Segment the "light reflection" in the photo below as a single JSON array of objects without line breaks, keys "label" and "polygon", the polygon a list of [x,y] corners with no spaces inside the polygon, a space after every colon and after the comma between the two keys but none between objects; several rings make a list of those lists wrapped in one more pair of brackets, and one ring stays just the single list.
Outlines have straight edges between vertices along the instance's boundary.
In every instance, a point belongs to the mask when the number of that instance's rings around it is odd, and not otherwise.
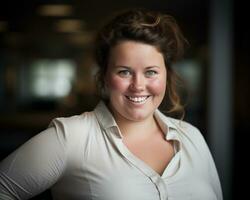
[{"label": "light reflection", "polygon": [[43,5],[39,7],[37,12],[38,12],[39,15],[46,16],[57,16],[55,17],[62,16],[68,16],[73,14],[73,7],[70,5]]},{"label": "light reflection", "polygon": [[75,77],[75,67],[74,63],[68,60],[41,60],[34,62],[31,68],[31,75],[32,79],[31,90],[31,96],[37,97],[40,98],[58,98],[67,96],[70,93],[72,86],[73,81]]}]

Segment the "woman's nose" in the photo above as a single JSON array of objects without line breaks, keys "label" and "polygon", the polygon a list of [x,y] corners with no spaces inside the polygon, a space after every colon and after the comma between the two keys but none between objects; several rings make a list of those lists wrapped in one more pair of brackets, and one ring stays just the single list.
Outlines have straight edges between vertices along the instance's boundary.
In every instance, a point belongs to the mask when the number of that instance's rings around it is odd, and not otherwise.
[{"label": "woman's nose", "polygon": [[132,80],[131,81],[131,82],[130,86],[132,90],[136,92],[140,92],[144,90],[145,88],[145,81],[143,76],[138,74],[137,74],[135,75],[134,75]]}]

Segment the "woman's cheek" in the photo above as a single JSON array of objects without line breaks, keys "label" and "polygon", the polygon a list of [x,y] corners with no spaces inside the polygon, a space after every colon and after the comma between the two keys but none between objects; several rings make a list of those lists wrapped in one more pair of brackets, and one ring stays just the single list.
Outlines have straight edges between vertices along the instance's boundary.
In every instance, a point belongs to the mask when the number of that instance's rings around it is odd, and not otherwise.
[{"label": "woman's cheek", "polygon": [[109,82],[108,85],[111,90],[117,90],[121,91],[125,90],[128,86],[129,85],[128,81],[123,79],[119,77],[110,77],[110,80],[107,82]]},{"label": "woman's cheek", "polygon": [[159,95],[165,93],[166,87],[166,82],[165,80],[157,79],[156,80],[152,80],[149,85],[149,88],[151,92],[157,95]]}]

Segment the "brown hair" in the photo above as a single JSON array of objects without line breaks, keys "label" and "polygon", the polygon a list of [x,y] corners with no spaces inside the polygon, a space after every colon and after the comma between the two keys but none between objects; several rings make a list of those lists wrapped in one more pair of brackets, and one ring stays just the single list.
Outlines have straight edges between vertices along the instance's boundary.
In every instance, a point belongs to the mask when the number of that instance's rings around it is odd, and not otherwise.
[{"label": "brown hair", "polygon": [[96,61],[99,68],[97,75],[98,86],[100,90],[104,90],[104,79],[107,69],[110,50],[117,44],[122,41],[128,40],[145,43],[156,47],[163,55],[167,71],[167,90],[165,100],[167,107],[167,112],[171,113],[174,112],[181,112],[183,117],[184,111],[183,107],[181,104],[180,98],[177,92],[177,82],[180,80],[177,75],[173,70],[171,66],[175,62],[183,55],[185,45],[187,42],[180,30],[180,29],[175,20],[172,16],[156,12],[143,9],[131,9],[120,13],[111,19],[108,23],[104,25],[98,33],[96,38],[95,55]]}]

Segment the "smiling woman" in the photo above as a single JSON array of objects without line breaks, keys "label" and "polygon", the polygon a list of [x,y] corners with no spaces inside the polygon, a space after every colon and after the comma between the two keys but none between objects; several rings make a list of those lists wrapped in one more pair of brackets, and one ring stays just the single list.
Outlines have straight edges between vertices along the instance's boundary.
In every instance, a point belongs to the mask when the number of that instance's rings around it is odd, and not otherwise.
[{"label": "smiling woman", "polygon": [[105,76],[105,84],[109,94],[109,100],[114,116],[124,118],[120,121],[128,120],[135,121],[145,120],[150,117],[152,118],[154,112],[158,107],[162,101],[165,95],[166,83],[166,69],[163,56],[154,46],[132,41],[123,41],[111,49],[110,56],[108,63],[108,69]]},{"label": "smiling woman", "polygon": [[[99,89],[105,94],[107,92],[105,89],[105,77],[111,57],[110,55],[115,51],[111,50],[116,47],[116,45],[125,41],[132,41],[143,44],[151,45],[158,53],[162,58],[167,72],[167,83],[168,89],[165,97],[168,107],[168,112],[179,112],[183,117],[184,109],[180,102],[180,98],[177,93],[176,84],[178,80],[177,74],[172,70],[172,64],[182,56],[186,44],[188,43],[181,32],[173,17],[169,15],[166,15],[154,12],[149,13],[144,10],[140,12],[136,12],[132,11],[125,12],[119,15],[119,17],[115,18],[112,23],[108,23],[98,34],[96,42],[96,60],[99,67],[100,65],[99,73],[97,77]],[[140,59],[145,59],[148,55],[144,54]],[[128,56],[127,60],[131,58]],[[146,12],[146,15],[142,12]],[[121,59],[126,59],[125,57]]]},{"label": "smiling woman", "polygon": [[48,128],[27,142],[0,163],[0,199],[27,199],[51,187],[53,199],[68,200],[90,199],[101,200],[164,200],[169,199],[176,200],[185,199],[222,200],[220,183],[214,162],[206,143],[199,130],[186,122],[168,117],[161,113],[158,108],[165,97],[170,105],[169,111],[183,110],[175,86],[176,76],[171,66],[179,57],[183,51],[185,40],[174,19],[168,15],[140,9],[133,9],[119,14],[109,21],[99,32],[96,39],[96,60],[99,67],[98,78],[99,87],[106,96],[101,96],[100,102],[93,111],[66,118],[58,118],[53,120]]}]

